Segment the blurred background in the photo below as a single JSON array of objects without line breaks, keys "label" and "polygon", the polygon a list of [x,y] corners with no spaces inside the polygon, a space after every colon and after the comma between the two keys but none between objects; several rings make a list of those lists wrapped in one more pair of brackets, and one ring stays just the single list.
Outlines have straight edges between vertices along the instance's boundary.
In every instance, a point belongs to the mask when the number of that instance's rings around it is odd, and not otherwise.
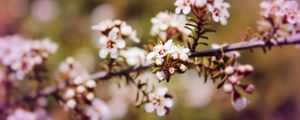
[{"label": "blurred background", "polygon": [[[203,78],[198,77],[196,72],[190,71],[185,75],[174,77],[168,85],[172,93],[176,98],[176,105],[172,110],[170,114],[165,117],[157,117],[153,114],[144,113],[143,108],[136,108],[134,105],[124,106],[121,100],[111,103],[115,107],[113,113],[121,113],[114,119],[123,119],[133,120],[138,119],[149,120],[162,119],[175,120],[179,119],[190,120],[252,120],[256,119],[273,120],[293,120],[300,119],[300,51],[291,46],[280,48],[275,48],[266,55],[260,49],[256,49],[253,53],[244,50],[240,62],[244,64],[252,64],[256,71],[245,81],[253,83],[256,87],[254,94],[246,96],[252,101],[246,109],[239,112],[235,111],[231,105],[230,96],[226,95],[220,90],[214,89],[217,87],[211,83],[203,84]],[[78,59],[92,72],[96,71],[94,66],[101,63],[97,55],[96,37],[90,29],[92,25],[109,18],[113,19],[115,18],[127,21],[138,32],[138,36],[142,39],[144,44],[150,38],[149,33],[151,26],[150,19],[156,15],[159,11],[174,11],[174,5],[175,0],[71,0],[0,0],[0,36],[19,34],[28,38],[38,39],[47,37],[59,44],[59,51],[47,62],[48,68],[54,71],[62,60],[69,56],[73,56]],[[262,0],[226,0],[231,4],[229,21],[227,26],[222,26],[218,24],[212,25],[218,32],[215,34],[209,34],[210,39],[209,43],[231,43],[241,41],[247,32],[248,27],[256,29],[256,21],[260,19],[259,12],[259,4]],[[58,119],[68,119],[58,107],[52,114]],[[103,88],[108,87],[110,83],[103,83]],[[122,90],[116,90],[117,93],[122,94]],[[106,90],[99,89],[99,94]],[[121,108],[126,109],[120,112]],[[207,46],[202,49],[208,49]]]}]

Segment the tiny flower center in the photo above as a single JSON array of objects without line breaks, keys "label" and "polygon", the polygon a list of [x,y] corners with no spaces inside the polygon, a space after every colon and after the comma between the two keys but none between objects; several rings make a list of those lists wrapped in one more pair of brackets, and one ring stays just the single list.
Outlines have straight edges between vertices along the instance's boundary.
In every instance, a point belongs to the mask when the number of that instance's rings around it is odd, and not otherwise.
[{"label": "tiny flower center", "polygon": [[107,42],[107,48],[114,48],[114,47],[116,43],[114,41],[110,40]]}]

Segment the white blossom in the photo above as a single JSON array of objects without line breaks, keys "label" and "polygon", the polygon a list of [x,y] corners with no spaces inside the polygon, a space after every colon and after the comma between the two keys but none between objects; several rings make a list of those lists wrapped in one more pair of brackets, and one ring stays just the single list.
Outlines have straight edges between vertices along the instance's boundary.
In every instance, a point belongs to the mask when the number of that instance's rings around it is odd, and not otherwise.
[{"label": "white blossom", "polygon": [[193,0],[176,0],[175,4],[176,8],[175,12],[178,14],[182,11],[183,14],[189,14],[190,13],[192,9],[191,4],[195,1]]},{"label": "white blossom", "polygon": [[162,80],[166,79],[167,76],[165,72],[163,71],[159,71],[156,73],[156,77],[160,80]]},{"label": "white blossom", "polygon": [[186,37],[192,32],[186,28],[185,29],[185,24],[189,23],[188,22],[186,16],[182,15],[179,15],[167,12],[160,12],[153,18],[151,20],[152,25],[151,30],[151,35],[156,36],[158,36],[164,40],[165,40],[172,35],[180,35],[184,37]]},{"label": "white blossom", "polygon": [[66,105],[68,108],[73,109],[76,107],[77,102],[73,99],[69,99],[68,101],[67,99]]},{"label": "white blossom", "polygon": [[148,60],[154,60],[157,66],[158,65],[162,65],[165,60],[164,59],[165,56],[170,55],[174,60],[178,59],[182,61],[187,61],[189,59],[188,55],[190,54],[190,50],[188,48],[184,48],[180,46],[174,44],[173,41],[174,40],[168,40],[165,44],[161,43],[156,45],[153,49],[153,51],[148,54],[147,57]]},{"label": "white blossom", "polygon": [[140,41],[136,34],[136,31],[133,30],[131,26],[129,26],[126,22],[119,20],[111,21],[113,20],[106,20],[104,21],[99,23],[99,24],[92,26],[92,29],[98,31],[100,31],[99,46],[100,48],[99,53],[99,57],[103,59],[108,57],[109,56],[114,59],[116,59],[118,56],[119,58],[120,50],[123,50],[126,46],[126,40],[130,40],[136,43],[139,43]]},{"label": "white blossom", "polygon": [[226,25],[227,23],[227,19],[228,19],[230,15],[229,14],[228,9],[230,6],[231,5],[227,3],[222,0],[214,0],[213,4],[209,4],[208,7],[208,9],[212,14],[213,21],[218,22],[219,22],[223,25]]},{"label": "white blossom", "polygon": [[74,89],[67,89],[67,91],[65,93],[64,98],[66,99],[73,98],[75,96],[75,92]]},{"label": "white blossom", "polygon": [[106,58],[109,54],[111,58],[117,58],[119,54],[119,49],[123,49],[124,48],[126,44],[124,40],[120,39],[118,39],[118,35],[117,34],[119,31],[120,30],[116,28],[112,30],[111,30],[108,35],[109,36],[101,36],[99,40],[100,48],[99,54],[100,58]]},{"label": "white blossom", "polygon": [[224,92],[229,93],[231,93],[233,90],[234,89],[232,84],[227,83],[225,84],[224,84],[223,88]]},{"label": "white blossom", "polygon": [[174,48],[173,40],[168,40],[165,44],[163,43],[157,44],[153,49],[153,51],[148,54],[147,57],[148,60],[157,59],[161,59],[167,55],[167,54],[171,53],[173,48]]},{"label": "white blossom", "polygon": [[164,87],[158,87],[160,88],[156,88],[156,89],[153,93],[149,93],[148,96],[148,101],[150,101],[145,104],[145,111],[150,113],[155,111],[158,116],[163,116],[167,114],[171,107],[173,107],[174,103],[173,99],[171,97],[167,96],[168,89]]},{"label": "white blossom", "polygon": [[231,66],[225,68],[225,73],[228,74],[233,74],[234,72],[234,68]]}]

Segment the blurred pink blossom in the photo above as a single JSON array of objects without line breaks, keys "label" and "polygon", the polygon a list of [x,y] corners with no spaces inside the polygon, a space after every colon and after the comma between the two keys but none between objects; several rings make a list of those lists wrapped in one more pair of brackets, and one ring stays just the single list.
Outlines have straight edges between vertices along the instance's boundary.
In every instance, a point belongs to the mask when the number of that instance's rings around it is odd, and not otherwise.
[{"label": "blurred pink blossom", "polygon": [[32,5],[31,12],[32,18],[37,21],[40,22],[46,23],[54,19],[54,18],[58,13],[58,8],[59,8],[55,0],[36,0]]}]

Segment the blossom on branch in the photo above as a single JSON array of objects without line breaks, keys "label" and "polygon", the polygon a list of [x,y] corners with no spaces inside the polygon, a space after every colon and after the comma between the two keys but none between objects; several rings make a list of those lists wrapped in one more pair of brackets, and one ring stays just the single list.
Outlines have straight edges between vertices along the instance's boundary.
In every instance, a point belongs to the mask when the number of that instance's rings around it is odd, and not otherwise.
[{"label": "blossom on branch", "polygon": [[226,72],[224,73],[228,76],[228,80],[224,82],[223,88],[224,92],[231,94],[232,98],[232,104],[235,109],[239,111],[245,108],[249,102],[250,101],[246,98],[240,95],[240,94],[237,90],[238,87],[242,88],[245,92],[250,93],[252,93],[254,89],[254,87],[252,84],[248,84],[246,85],[241,83],[241,80],[245,78],[247,76],[254,70],[252,66],[250,65],[237,65],[235,66],[227,66],[224,71]]},{"label": "blossom on branch", "polygon": [[228,9],[230,6],[231,5],[225,2],[222,1],[224,0],[213,0],[215,1],[211,4],[208,4],[208,10],[211,12],[212,16],[214,22],[219,22],[223,25],[226,25],[227,23],[227,19],[228,19],[230,15],[229,14]]},{"label": "blossom on branch", "polygon": [[157,14],[156,17],[152,18],[151,21],[152,24],[151,33],[152,36],[157,36],[161,38],[162,40],[166,41],[168,38],[175,37],[179,40],[182,41],[186,39],[187,37],[191,32],[191,31],[184,27],[188,23],[187,18],[187,17],[183,15],[179,15],[167,12],[161,12]]},{"label": "blossom on branch", "polygon": [[50,55],[54,54],[58,48],[57,44],[53,43],[49,39],[45,39],[40,41],[36,40],[29,40],[17,35],[12,36],[2,37],[0,39],[0,63],[9,68],[12,72],[9,77],[11,79],[22,80],[26,75],[32,71],[35,66],[40,65],[46,61]]},{"label": "blossom on branch", "polygon": [[300,21],[300,13],[297,1],[293,0],[271,0],[269,1],[265,1],[261,2],[260,7],[261,5],[262,10],[261,14],[263,18],[262,20],[258,22],[258,30],[263,38],[264,37],[269,38],[271,43],[276,44],[277,39],[282,38],[286,38],[293,34],[298,33],[299,33]]},{"label": "blossom on branch", "polygon": [[64,107],[68,109],[75,109],[78,103],[84,101],[88,103],[95,99],[94,89],[96,86],[96,82],[93,80],[88,79],[89,76],[80,65],[80,64],[75,61],[74,58],[67,58],[66,62],[65,62],[60,65],[61,79],[66,82],[63,91],[62,96],[62,100],[65,104]]},{"label": "blossom on branch", "polygon": [[183,14],[188,14],[192,11],[195,16],[198,17],[204,17],[209,12],[210,12],[212,16],[211,16],[214,22],[219,22],[223,25],[226,25],[227,23],[227,19],[228,19],[230,15],[229,14],[228,9],[230,6],[230,4],[229,4],[223,0],[176,0],[175,4],[176,8],[175,12],[178,14],[179,14],[182,10]]},{"label": "blossom on branch", "polygon": [[172,75],[178,72],[178,73],[182,73],[186,71],[187,69],[185,62],[189,59],[188,55],[190,54],[190,50],[187,48],[182,47],[173,43],[173,40],[169,40],[165,43],[162,43],[162,42],[156,45],[153,49],[153,51],[148,54],[147,57],[148,60],[152,60],[154,64],[155,62],[156,67],[152,70],[155,70],[153,71],[156,75],[159,81],[161,81],[165,80],[169,81],[170,75]]},{"label": "blossom on branch", "polygon": [[150,113],[151,112],[157,112],[155,113],[159,116],[163,116],[167,114],[170,110],[171,106],[172,108],[174,104],[174,102],[171,95],[168,94],[168,89],[164,87],[157,87],[154,92],[148,94],[147,99],[147,103],[145,105],[145,111]]},{"label": "blossom on branch", "polygon": [[109,54],[112,59],[115,59],[120,56],[119,55],[120,50],[124,49],[126,46],[126,40],[130,40],[136,43],[138,43],[141,41],[137,38],[136,33],[137,32],[133,30],[131,26],[129,26],[126,22],[118,20],[113,21],[111,20],[106,20],[104,21],[99,23],[99,24],[92,26],[92,29],[100,32],[99,44],[100,48],[99,53],[99,57],[103,59],[107,57]]}]

